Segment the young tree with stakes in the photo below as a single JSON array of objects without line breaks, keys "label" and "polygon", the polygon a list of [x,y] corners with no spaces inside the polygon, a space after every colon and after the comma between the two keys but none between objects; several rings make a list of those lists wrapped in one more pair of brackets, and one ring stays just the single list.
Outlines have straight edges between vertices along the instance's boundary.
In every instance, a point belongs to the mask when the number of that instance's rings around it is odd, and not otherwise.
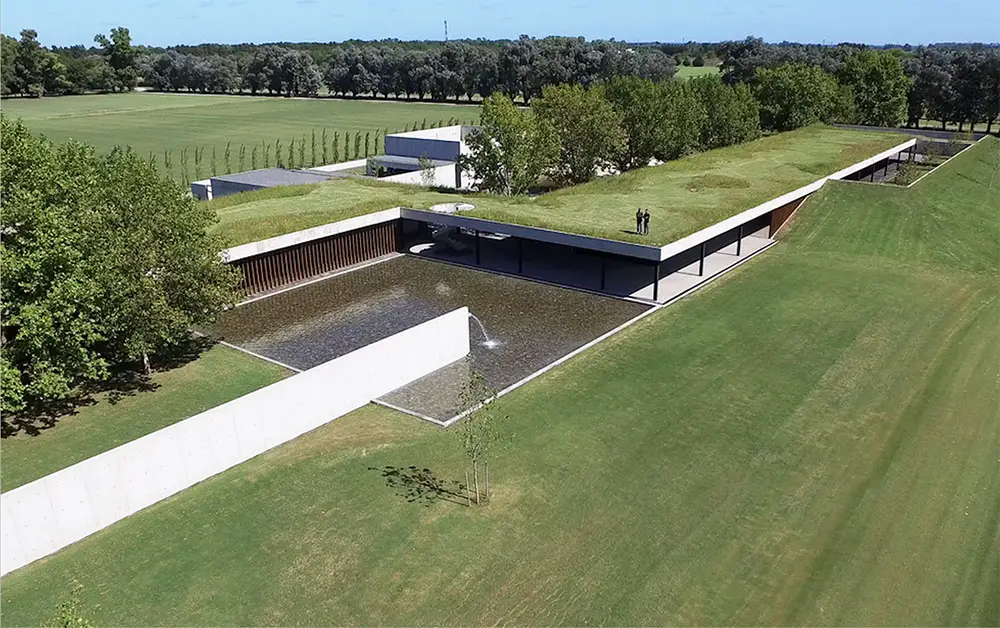
[{"label": "young tree with stakes", "polygon": [[492,455],[513,438],[504,431],[504,424],[510,418],[500,411],[497,405],[496,394],[479,373],[474,372],[463,392],[463,404],[474,409],[458,424],[456,433],[463,450],[472,465],[475,501],[477,505],[482,503],[479,479],[479,470],[482,465],[484,474],[485,494],[486,502],[490,500],[489,463]]}]

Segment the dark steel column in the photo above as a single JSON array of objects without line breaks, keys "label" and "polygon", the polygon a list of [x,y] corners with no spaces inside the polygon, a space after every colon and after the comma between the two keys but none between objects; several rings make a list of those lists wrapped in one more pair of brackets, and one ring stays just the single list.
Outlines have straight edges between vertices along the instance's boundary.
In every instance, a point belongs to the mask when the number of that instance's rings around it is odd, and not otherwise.
[{"label": "dark steel column", "polygon": [[518,237],[517,242],[518,264],[518,274],[523,274],[523,239]]},{"label": "dark steel column", "polygon": [[738,228],[738,234],[736,254],[738,258],[741,253],[741,246],[743,234],[743,229],[744,225],[740,224]]},{"label": "dark steel column", "polygon": [[600,290],[603,291],[605,290],[606,282],[606,259],[602,254],[601,258],[600,277]]},{"label": "dark steel column", "polygon": [[659,262],[655,262],[653,266],[653,275],[654,279],[653,284],[653,300],[658,302],[658,286],[660,278],[660,266]]},{"label": "dark steel column", "polygon": [[704,266],[706,245],[704,242],[700,246],[699,271],[699,276],[703,276],[704,272]]},{"label": "dark steel column", "polygon": [[480,234],[479,230],[475,230],[475,262],[478,267],[480,264]]}]

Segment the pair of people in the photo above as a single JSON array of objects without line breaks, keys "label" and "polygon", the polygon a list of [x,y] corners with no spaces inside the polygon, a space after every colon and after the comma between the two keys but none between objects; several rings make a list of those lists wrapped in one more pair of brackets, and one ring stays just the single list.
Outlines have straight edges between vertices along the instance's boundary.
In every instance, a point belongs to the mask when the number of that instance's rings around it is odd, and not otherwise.
[{"label": "pair of people", "polygon": [[636,214],[636,233],[642,235],[648,235],[649,231],[649,227],[650,215],[648,210],[643,210],[642,208],[638,208]]}]

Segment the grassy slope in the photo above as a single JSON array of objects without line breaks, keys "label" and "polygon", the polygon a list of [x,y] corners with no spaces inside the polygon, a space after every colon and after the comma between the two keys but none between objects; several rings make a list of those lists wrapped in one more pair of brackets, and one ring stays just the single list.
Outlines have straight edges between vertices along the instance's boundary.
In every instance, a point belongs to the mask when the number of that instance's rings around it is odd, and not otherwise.
[{"label": "grassy slope", "polygon": [[[428,124],[453,117],[469,122],[478,119],[478,108],[451,105],[323,99],[318,100],[251,97],[135,93],[131,94],[80,96],[45,99],[5,99],[2,106],[4,113],[23,118],[28,127],[57,141],[73,138],[87,142],[104,151],[120,144],[132,145],[143,157],[153,150],[161,167],[164,150],[173,150],[173,170],[180,176],[180,150],[184,148],[205,147],[201,176],[208,176],[212,147],[216,146],[218,169],[224,170],[223,152],[228,141],[232,143],[231,167],[237,170],[239,145],[245,144],[248,150],[244,167],[249,170],[251,146],[281,140],[285,152],[292,137],[299,143],[303,134],[307,136],[306,159],[311,159],[310,134],[315,129],[318,143],[323,127],[329,130],[331,143],[333,131],[341,133],[340,152],[344,149],[343,132],[380,132],[387,127],[392,132],[426,119]],[[192,155],[189,174],[195,175]],[[257,165],[263,167],[262,152]],[[329,157],[330,163],[342,160]],[[272,153],[271,166],[276,164]]]},{"label": "grassy slope", "polygon": [[215,346],[193,361],[172,370],[154,373],[150,382],[156,389],[113,400],[106,394],[97,395],[93,404],[80,407],[75,414],[62,417],[53,428],[42,430],[36,437],[22,433],[2,440],[2,464],[0,468],[0,485],[6,491],[162,428],[210,408],[272,383],[289,374],[284,369],[223,346]]},{"label": "grassy slope", "polygon": [[[516,199],[487,195],[464,195],[477,208],[469,214],[502,221],[648,244],[663,245],[857,162],[906,140],[899,135],[845,130],[816,126],[761,139],[747,144],[710,151],[651,168],[646,168],[558,191],[533,199]],[[389,186],[346,180],[326,183],[305,198],[249,204],[220,213],[223,232],[236,244],[313,226],[396,205],[424,208],[439,202],[453,202],[463,197],[423,190],[413,186]],[[635,207],[649,208],[651,215],[650,236],[633,235]]]},{"label": "grassy slope", "polygon": [[[1000,321],[996,302],[999,142],[990,142],[962,155],[909,191],[840,183],[803,207],[786,242],[694,296],[652,317],[503,399],[515,445],[493,465],[494,503],[479,510],[440,500],[427,506],[405,501],[371,467],[419,465],[447,479],[463,477],[455,436],[370,406],[139,514],[3,581],[3,622],[15,625],[37,622],[50,613],[75,576],[85,584],[84,605],[104,624],[921,624],[996,625],[1000,620],[1000,479],[997,472]],[[954,228],[922,232],[906,224],[933,216]],[[877,213],[868,206],[868,194],[886,194]],[[933,246],[963,254],[931,254]]]}]

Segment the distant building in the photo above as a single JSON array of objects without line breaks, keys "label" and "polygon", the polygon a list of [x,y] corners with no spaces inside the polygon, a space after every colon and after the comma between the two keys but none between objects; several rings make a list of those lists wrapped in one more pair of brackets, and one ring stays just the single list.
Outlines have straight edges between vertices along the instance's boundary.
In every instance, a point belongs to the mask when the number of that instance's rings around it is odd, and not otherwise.
[{"label": "distant building", "polygon": [[[367,176],[380,175],[380,180],[389,182],[459,189],[464,188],[462,173],[457,163],[459,156],[470,153],[464,139],[478,127],[463,125],[445,127],[392,134],[384,136],[384,153],[370,158],[300,170],[277,168],[270,168],[217,176],[191,183],[191,194],[201,200],[272,187],[318,183],[333,178],[359,175],[362,168]],[[421,168],[421,158],[432,167],[431,173],[424,173]]]}]

